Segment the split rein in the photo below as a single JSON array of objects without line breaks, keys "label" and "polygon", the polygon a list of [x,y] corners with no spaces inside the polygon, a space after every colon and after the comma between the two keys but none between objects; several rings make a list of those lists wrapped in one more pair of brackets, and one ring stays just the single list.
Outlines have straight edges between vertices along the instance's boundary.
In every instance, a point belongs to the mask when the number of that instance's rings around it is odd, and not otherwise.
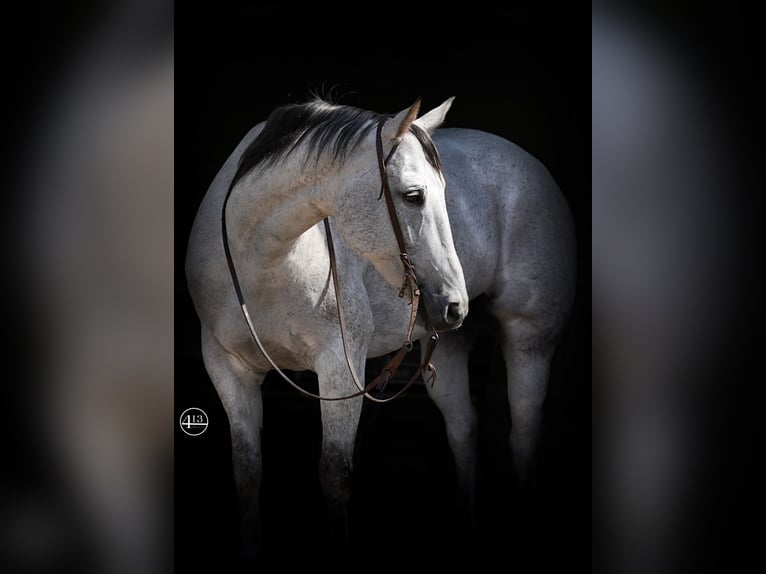
[{"label": "split rein", "polygon": [[335,397],[326,397],[306,391],[286,375],[277,365],[265,349],[255,329],[246,305],[231,254],[228,239],[226,223],[226,209],[232,189],[230,186],[223,203],[222,214],[222,236],[225,254],[231,277],[242,312],[251,334],[258,348],[274,370],[288,383],[299,392],[314,399],[329,401],[339,401],[364,396],[374,402],[383,403],[391,401],[403,395],[421,374],[426,370],[429,374],[426,383],[434,384],[437,370],[431,362],[439,337],[435,330],[431,337],[422,363],[403,388],[390,396],[384,398],[372,396],[370,392],[376,389],[383,391],[390,380],[394,377],[404,358],[413,347],[412,337],[415,327],[421,294],[413,265],[409,259],[400,223],[395,208],[386,173],[386,165],[396,150],[396,144],[384,159],[381,132],[386,119],[381,119],[377,125],[376,136],[376,150],[381,182],[381,195],[385,200],[389,216],[398,246],[404,271],[404,280],[398,296],[403,298],[409,288],[411,300],[410,304],[411,310],[407,332],[402,346],[383,368],[380,374],[365,386],[356,372],[349,348],[346,334],[347,330],[341,296],[334,245],[329,220],[325,217],[324,222],[330,262],[330,269],[336,297],[336,304],[345,358],[351,375],[358,391],[347,395]]}]

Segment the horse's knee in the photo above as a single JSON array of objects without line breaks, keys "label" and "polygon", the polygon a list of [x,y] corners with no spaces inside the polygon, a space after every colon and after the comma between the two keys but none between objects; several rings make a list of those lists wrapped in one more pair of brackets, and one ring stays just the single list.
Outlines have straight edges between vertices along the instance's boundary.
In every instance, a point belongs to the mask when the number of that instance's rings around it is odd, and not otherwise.
[{"label": "horse's knee", "polygon": [[478,450],[478,431],[475,417],[472,412],[468,418],[457,421],[447,421],[446,423],[448,442],[455,461],[458,481],[461,483],[472,483],[476,469]]}]

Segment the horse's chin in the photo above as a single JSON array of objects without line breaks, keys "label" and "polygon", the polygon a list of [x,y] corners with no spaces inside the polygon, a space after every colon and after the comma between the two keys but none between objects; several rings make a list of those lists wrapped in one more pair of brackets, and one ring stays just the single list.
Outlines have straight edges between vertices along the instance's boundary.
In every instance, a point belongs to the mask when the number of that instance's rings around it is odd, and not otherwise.
[{"label": "horse's chin", "polygon": [[457,329],[462,326],[462,322],[459,324],[446,326],[442,326],[439,322],[433,321],[429,317],[424,305],[420,304],[416,318],[416,325],[424,329],[427,333],[431,333],[435,332],[440,333],[445,333]]}]

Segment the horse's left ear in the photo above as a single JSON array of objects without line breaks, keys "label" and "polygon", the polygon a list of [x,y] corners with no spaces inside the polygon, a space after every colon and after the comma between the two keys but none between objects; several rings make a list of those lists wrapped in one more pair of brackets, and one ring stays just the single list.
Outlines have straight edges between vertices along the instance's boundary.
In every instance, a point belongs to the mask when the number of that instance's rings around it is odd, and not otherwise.
[{"label": "horse's left ear", "polygon": [[443,123],[447,113],[451,106],[454,99],[454,97],[450,97],[439,106],[428,112],[421,117],[417,119],[414,123],[425,130],[430,133],[439,127]]}]

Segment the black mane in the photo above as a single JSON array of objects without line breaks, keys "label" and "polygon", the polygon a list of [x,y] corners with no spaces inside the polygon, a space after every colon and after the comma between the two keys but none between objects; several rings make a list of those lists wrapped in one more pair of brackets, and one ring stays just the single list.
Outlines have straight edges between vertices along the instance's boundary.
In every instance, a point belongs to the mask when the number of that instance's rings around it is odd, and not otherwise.
[{"label": "black mane", "polygon": [[[273,165],[290,154],[297,146],[304,142],[308,144],[307,160],[312,155],[318,159],[320,152],[327,151],[331,152],[335,160],[342,160],[376,126],[380,119],[386,116],[374,112],[343,105],[333,105],[318,99],[301,104],[290,104],[279,107],[272,112],[260,134],[249,144],[240,159],[237,171],[230,185],[231,189],[243,177],[258,165]],[[418,126],[413,124],[409,129],[422,145],[427,159],[434,168],[441,172],[441,163],[436,148],[427,132]]]}]

